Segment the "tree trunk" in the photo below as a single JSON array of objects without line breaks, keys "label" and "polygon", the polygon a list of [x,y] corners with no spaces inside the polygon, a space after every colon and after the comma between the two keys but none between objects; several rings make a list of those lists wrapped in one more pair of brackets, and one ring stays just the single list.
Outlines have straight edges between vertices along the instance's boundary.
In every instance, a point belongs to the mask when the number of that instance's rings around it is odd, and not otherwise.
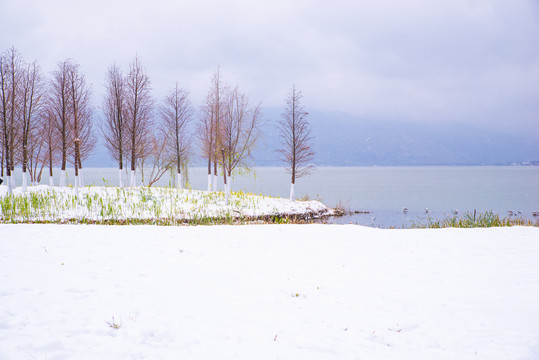
[{"label": "tree trunk", "polygon": [[176,155],[177,162],[177,182],[176,187],[178,190],[182,188],[181,169],[181,163],[180,152],[178,142],[178,136],[177,134],[176,141],[176,145],[177,157]]},{"label": "tree trunk", "polygon": [[12,195],[12,190],[13,188],[12,183],[11,174],[10,174],[6,176],[7,193],[8,195]]},{"label": "tree trunk", "polygon": [[79,186],[81,187],[85,186],[82,184],[84,183],[83,178],[82,161],[81,163],[80,151],[79,153],[78,159],[79,177]]},{"label": "tree trunk", "polygon": [[52,152],[50,152],[49,163],[49,184],[50,186],[54,186],[53,173],[53,165],[52,156]]},{"label": "tree trunk", "polygon": [[63,134],[62,135],[62,156],[61,173],[59,186],[62,187],[66,186],[65,174],[66,174],[67,154],[67,141],[65,131],[67,130],[64,130]]},{"label": "tree trunk", "polygon": [[65,187],[66,185],[66,171],[65,169],[61,169],[60,176],[59,186],[61,187]]},{"label": "tree trunk", "polygon": [[227,184],[227,172],[225,168],[225,163],[226,165],[225,158],[225,154],[224,149],[221,149],[223,165],[223,177],[224,183],[225,201],[225,205],[228,206],[229,202],[229,194]]},{"label": "tree trunk", "polygon": [[211,158],[208,158],[208,178],[207,191],[212,191],[212,179],[211,162]]},{"label": "tree trunk", "polygon": [[27,192],[27,183],[28,185],[27,178],[27,149],[25,143],[23,139],[23,157],[22,162],[23,160],[22,169],[22,192],[25,193]]},{"label": "tree trunk", "polygon": [[122,176],[123,168],[122,150],[120,146],[119,165],[118,173],[119,177],[119,186],[121,189],[124,185]]},{"label": "tree trunk", "polygon": [[295,193],[294,189],[295,185],[295,164],[293,164],[292,169],[291,186],[290,195],[290,199],[291,201],[295,201]]},{"label": "tree trunk", "polygon": [[217,161],[214,161],[213,179],[213,184],[212,189],[213,191],[217,191],[218,172],[217,169]]},{"label": "tree trunk", "polygon": [[232,181],[232,177],[230,172],[229,171],[228,175],[226,187],[226,190],[229,196],[231,193]]},{"label": "tree trunk", "polygon": [[132,142],[132,146],[131,165],[131,171],[130,186],[135,188],[136,184],[135,178],[136,162],[135,148],[136,142],[135,144],[135,139],[133,138]]},{"label": "tree trunk", "polygon": [[27,173],[28,172],[24,171],[22,173],[22,192],[25,193],[26,193],[27,189],[27,183],[28,185],[27,177]]},{"label": "tree trunk", "polygon": [[123,186],[122,174],[122,170],[120,167],[118,171],[119,179],[119,187],[122,188]]},{"label": "tree trunk", "polygon": [[130,185],[131,187],[135,187],[136,185],[135,174],[135,170],[133,169],[131,170]]}]

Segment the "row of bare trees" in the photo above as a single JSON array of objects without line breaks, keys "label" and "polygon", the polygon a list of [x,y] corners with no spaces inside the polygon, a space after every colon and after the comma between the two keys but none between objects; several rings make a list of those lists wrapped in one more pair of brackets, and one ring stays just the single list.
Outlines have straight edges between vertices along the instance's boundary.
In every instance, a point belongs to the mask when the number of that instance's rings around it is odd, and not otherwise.
[{"label": "row of bare trees", "polygon": [[36,63],[26,64],[16,49],[12,48],[0,55],[0,105],[1,137],[2,147],[1,156],[2,164],[1,175],[4,176],[4,163],[6,170],[8,193],[13,186],[11,174],[16,164],[21,163],[23,170],[23,188],[27,186],[27,172],[30,162],[30,171],[33,171],[36,131],[38,127],[37,114],[40,110],[42,96],[41,81]]},{"label": "row of bare trees", "polygon": [[[102,128],[107,148],[114,159],[118,162],[120,187],[123,183],[122,172],[124,164],[129,160],[131,167],[131,176],[130,185],[135,186],[135,169],[144,169],[146,163],[152,170],[148,182],[149,186],[156,181],[169,169],[176,169],[176,187],[182,187],[182,170],[186,171],[190,156],[192,138],[188,128],[194,117],[194,110],[187,92],[176,85],[158,106],[152,100],[150,82],[138,59],[134,60],[127,75],[123,76],[120,69],[114,65],[110,67],[107,74],[104,110],[106,119]],[[231,87],[223,82],[218,69],[212,77],[210,89],[200,112],[195,134],[199,141],[204,156],[208,161],[208,190],[216,189],[216,185],[219,171],[223,174],[226,194],[230,194],[232,173],[238,167],[248,167],[249,161],[260,133],[261,118],[260,113],[260,104],[251,106],[248,97],[240,91],[238,87]]]},{"label": "row of bare trees", "polygon": [[255,145],[260,135],[261,121],[261,103],[251,105],[248,96],[241,92],[237,86],[231,87],[222,81],[219,69],[211,77],[211,86],[201,110],[201,115],[197,130],[197,134],[203,150],[204,155],[208,161],[208,191],[215,189],[218,175],[218,166],[222,168],[224,186],[227,197],[230,193],[232,174],[237,167],[248,168]]},{"label": "row of bare trees", "polygon": [[[90,105],[90,90],[77,64],[68,59],[60,63],[48,81],[44,78],[36,62],[26,63],[16,48],[11,48],[0,55],[0,112],[2,153],[1,158],[1,172],[3,177],[5,167],[9,194],[15,185],[12,175],[16,165],[22,165],[22,187],[25,192],[29,176],[32,183],[40,182],[44,167],[48,164],[52,184],[52,171],[53,165],[61,155],[61,168],[64,175],[68,156],[72,156],[69,160],[75,165],[76,179],[76,189],[82,183],[77,174],[82,167],[82,160],[88,157],[95,146],[92,124],[92,109]],[[61,177],[61,185],[65,177]]]},{"label": "row of bare trees", "polygon": [[151,185],[158,180],[170,169],[175,168],[177,179],[176,184],[178,188],[182,187],[182,169],[186,169],[188,164],[191,138],[188,132],[188,127],[193,115],[193,110],[187,92],[176,85],[157,106],[151,94],[151,85],[148,75],[138,59],[137,57],[130,66],[127,76],[123,76],[119,66],[113,65],[108,69],[105,86],[106,90],[103,107],[105,119],[102,125],[102,132],[105,140],[105,144],[110,154],[118,162],[119,176],[119,185],[123,186],[122,173],[125,165],[129,162],[131,171],[130,186],[135,186],[136,170],[140,169],[143,173],[145,167],[150,163],[151,167],[148,184]]},{"label": "row of bare trees", "polygon": [[[124,186],[123,172],[126,167],[130,168],[130,186],[135,186],[136,170],[140,169],[144,183],[144,169],[152,169],[146,180],[150,186],[170,170],[175,169],[176,185],[179,189],[188,180],[185,176],[191,153],[192,138],[197,139],[208,166],[208,190],[216,190],[218,174],[222,174],[226,195],[230,194],[232,174],[239,168],[248,169],[255,145],[260,136],[261,122],[261,103],[252,104],[247,96],[236,86],[231,86],[223,81],[219,69],[212,75],[208,93],[197,117],[196,126],[191,126],[195,113],[187,92],[176,84],[161,101],[154,101],[149,76],[136,56],[125,76],[117,65],[112,65],[106,73],[103,109],[104,118],[99,124],[106,148],[118,164],[120,186]],[[16,165],[21,165],[23,174],[23,189],[27,187],[27,173],[32,183],[40,182],[44,167],[49,167],[50,184],[52,185],[53,167],[60,163],[60,187],[65,185],[67,162],[73,164],[75,171],[75,189],[82,185],[82,163],[96,147],[96,115],[91,103],[91,90],[78,64],[69,59],[59,62],[49,79],[44,78],[36,62],[26,63],[15,49],[11,48],[0,56],[0,94],[1,176],[6,171],[8,192],[14,187],[12,173]],[[293,200],[295,179],[310,172],[312,158],[310,126],[306,119],[307,113],[301,103],[302,94],[294,87],[286,99],[286,107],[279,125],[282,142],[281,155],[291,176],[291,197]],[[195,130],[192,137],[191,128]]]},{"label": "row of bare trees", "polygon": [[[226,195],[230,194],[232,173],[236,167],[248,168],[249,161],[260,133],[261,111],[261,104],[251,105],[247,96],[239,91],[238,87],[231,87],[223,83],[218,68],[211,78],[211,86],[202,109],[197,133],[202,146],[203,152],[208,161],[208,191],[216,188],[217,170],[219,163],[222,167]],[[295,185],[296,179],[309,174],[313,168],[312,162],[314,157],[312,146],[313,139],[310,124],[307,120],[308,113],[302,103],[303,94],[293,85],[291,92],[285,98],[286,104],[282,117],[278,124],[281,141],[281,147],[278,151],[287,171],[291,176],[290,200],[295,200]]]}]

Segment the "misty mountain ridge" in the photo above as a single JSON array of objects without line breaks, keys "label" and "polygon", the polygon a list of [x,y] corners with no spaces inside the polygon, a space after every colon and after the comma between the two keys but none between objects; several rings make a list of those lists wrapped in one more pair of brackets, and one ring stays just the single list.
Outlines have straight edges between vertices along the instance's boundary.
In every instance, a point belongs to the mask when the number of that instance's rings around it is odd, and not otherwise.
[{"label": "misty mountain ridge", "polygon": [[[311,111],[307,117],[312,126],[313,146],[315,153],[314,163],[321,166],[423,166],[446,165],[503,165],[536,161],[539,160],[539,142],[531,133],[529,137],[521,137],[461,124],[422,124],[380,120],[370,120],[347,114],[336,112],[323,112]],[[276,124],[281,118],[282,108],[266,108],[263,112],[264,122],[261,138],[254,153],[254,166],[283,166],[278,151],[280,146],[279,131]],[[98,145],[94,154],[84,164],[88,167],[116,167],[103,145]],[[205,161],[199,157],[198,145],[194,144],[192,166],[205,166]]]},{"label": "misty mountain ridge", "polygon": [[[461,124],[433,124],[429,125],[380,120],[373,121],[342,113],[309,112],[309,119],[312,126],[313,146],[315,153],[315,163],[324,166],[383,166],[458,165],[502,165],[535,161],[539,160],[539,142],[531,136],[527,138],[509,135]],[[278,129],[269,123],[264,130],[265,145],[257,148],[255,159],[258,166],[281,165],[275,158],[279,156],[275,151],[279,146],[279,138]],[[280,119],[280,110],[270,109],[264,112],[266,119],[274,122]]]}]

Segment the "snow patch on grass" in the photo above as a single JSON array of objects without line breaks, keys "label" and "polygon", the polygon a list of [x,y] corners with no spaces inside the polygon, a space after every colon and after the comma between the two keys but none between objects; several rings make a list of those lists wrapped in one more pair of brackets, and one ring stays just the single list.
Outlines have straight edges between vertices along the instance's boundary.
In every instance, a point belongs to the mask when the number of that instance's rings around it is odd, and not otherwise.
[{"label": "snow patch on grass", "polygon": [[74,189],[65,187],[51,187],[46,184],[28,188],[29,192],[23,193],[19,187],[13,191],[13,195],[7,195],[5,187],[0,187],[0,220],[5,223],[14,222],[56,222],[99,223],[147,223],[152,221],[165,224],[186,223],[201,224],[215,222],[232,223],[236,221],[275,218],[280,219],[290,217],[310,218],[333,215],[334,211],[318,201],[292,201],[285,199],[235,192],[231,194],[226,205],[225,194],[221,192],[214,192],[157,187],[130,187],[126,188],[95,186],[80,188],[77,196]]}]

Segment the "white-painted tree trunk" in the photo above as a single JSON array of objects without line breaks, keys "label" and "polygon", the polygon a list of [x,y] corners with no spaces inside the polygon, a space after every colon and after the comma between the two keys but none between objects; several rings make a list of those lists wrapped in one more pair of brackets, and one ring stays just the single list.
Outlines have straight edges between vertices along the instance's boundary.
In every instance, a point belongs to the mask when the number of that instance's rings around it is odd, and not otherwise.
[{"label": "white-painted tree trunk", "polygon": [[60,178],[59,185],[61,187],[65,187],[66,185],[66,172],[65,170],[61,170],[60,174]]},{"label": "white-painted tree trunk", "polygon": [[295,195],[295,184],[293,183],[291,183],[290,194],[290,199],[291,201],[295,201],[296,200]]},{"label": "white-painted tree trunk", "polygon": [[136,170],[131,170],[130,186],[133,187],[135,187],[136,186],[135,171]]},{"label": "white-painted tree trunk", "polygon": [[212,191],[212,174],[210,174],[212,173],[208,174],[208,180],[207,191]]},{"label": "white-painted tree trunk", "polygon": [[6,182],[7,189],[7,193],[8,195],[12,195],[13,186],[12,185],[12,176],[7,176],[5,180]]},{"label": "white-painted tree trunk", "polygon": [[120,169],[118,170],[119,180],[119,187],[122,188],[123,186],[122,173],[122,169]]},{"label": "white-painted tree trunk", "polygon": [[78,198],[79,192],[79,175],[78,175],[76,176],[75,177],[74,186],[74,190],[75,196],[77,196]]},{"label": "white-painted tree trunk", "polygon": [[214,173],[213,178],[213,182],[212,189],[213,191],[217,191],[217,187],[218,175],[217,177]]},{"label": "white-painted tree trunk", "polygon": [[79,186],[80,188],[84,187],[84,183],[83,170],[81,169],[79,169]]},{"label": "white-painted tree trunk", "polygon": [[24,194],[27,190],[27,172],[22,172],[22,191]]},{"label": "white-painted tree trunk", "polygon": [[227,177],[226,191],[229,196],[231,193],[232,178],[231,177]]},{"label": "white-painted tree trunk", "polygon": [[51,187],[54,186],[54,181],[53,176],[49,176],[49,184]]}]

